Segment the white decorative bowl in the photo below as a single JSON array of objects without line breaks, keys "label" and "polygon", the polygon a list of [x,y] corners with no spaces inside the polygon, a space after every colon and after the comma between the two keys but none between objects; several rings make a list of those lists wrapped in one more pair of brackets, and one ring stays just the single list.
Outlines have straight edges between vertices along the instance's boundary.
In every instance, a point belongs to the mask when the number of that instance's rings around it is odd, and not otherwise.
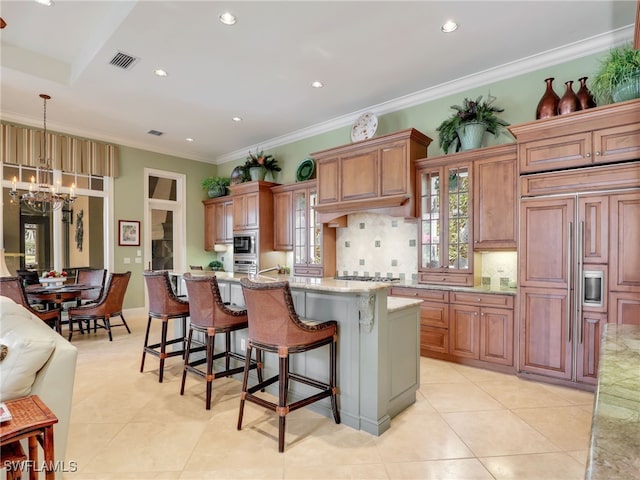
[{"label": "white decorative bowl", "polygon": [[50,277],[48,278],[40,278],[39,281],[41,285],[47,288],[53,288],[55,287],[62,286],[66,280],[66,278],[64,277]]}]

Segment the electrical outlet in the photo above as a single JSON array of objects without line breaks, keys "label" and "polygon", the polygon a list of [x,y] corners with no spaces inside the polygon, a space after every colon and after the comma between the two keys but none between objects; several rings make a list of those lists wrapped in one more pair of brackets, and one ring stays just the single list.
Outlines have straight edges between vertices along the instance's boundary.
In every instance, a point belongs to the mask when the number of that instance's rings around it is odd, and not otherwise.
[{"label": "electrical outlet", "polygon": [[502,264],[497,264],[497,271],[500,272],[504,272],[504,265]]},{"label": "electrical outlet", "polygon": [[123,262],[125,264],[129,264],[131,263],[131,259],[128,257],[124,257]]},{"label": "electrical outlet", "polygon": [[241,351],[246,351],[246,339],[244,338],[242,338],[240,347]]}]

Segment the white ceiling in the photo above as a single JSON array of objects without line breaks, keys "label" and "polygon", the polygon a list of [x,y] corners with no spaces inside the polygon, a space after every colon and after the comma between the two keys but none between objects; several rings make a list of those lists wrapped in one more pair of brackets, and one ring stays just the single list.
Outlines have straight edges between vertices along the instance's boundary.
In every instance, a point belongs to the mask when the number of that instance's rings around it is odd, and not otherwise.
[{"label": "white ceiling", "polygon": [[[42,126],[42,92],[53,96],[47,107],[47,126],[52,130],[213,163],[244,156],[249,147],[265,146],[354,122],[359,113],[369,109],[382,114],[384,103],[457,83],[469,75],[488,70],[506,72],[518,59],[562,59],[562,50],[587,54],[608,48],[615,39],[631,39],[637,0],[621,1],[359,1],[355,2],[261,1],[56,1],[53,7],[42,6],[32,0],[1,0],[0,15],[8,24],[1,32],[1,86],[0,113],[4,120],[35,126]],[[117,50],[140,58],[129,71],[108,65]],[[216,20],[224,10],[234,13],[239,20],[232,28]],[[453,18],[461,27],[449,36],[440,32],[441,23]],[[152,75],[156,67],[169,71],[166,79]],[[314,90],[309,83],[320,79],[326,87]],[[165,133],[160,138],[146,134],[151,128]],[[241,124],[232,122],[233,115],[243,117]],[[576,42],[587,47],[575,49]]]}]

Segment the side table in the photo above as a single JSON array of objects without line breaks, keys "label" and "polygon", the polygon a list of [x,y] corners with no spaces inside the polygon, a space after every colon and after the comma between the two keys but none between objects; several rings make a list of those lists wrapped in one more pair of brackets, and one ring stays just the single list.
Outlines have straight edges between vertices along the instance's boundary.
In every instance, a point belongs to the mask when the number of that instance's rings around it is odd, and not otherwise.
[{"label": "side table", "polygon": [[[54,443],[53,425],[58,422],[57,418],[37,395],[32,395],[5,402],[13,418],[6,422],[0,423],[0,447],[24,439],[28,439],[28,451],[29,459],[27,463],[30,480],[36,480],[38,470],[40,466],[38,462],[38,442],[42,446],[44,453],[44,460],[43,464],[46,480],[55,480]],[[4,462],[4,452],[0,450],[0,459]]]}]

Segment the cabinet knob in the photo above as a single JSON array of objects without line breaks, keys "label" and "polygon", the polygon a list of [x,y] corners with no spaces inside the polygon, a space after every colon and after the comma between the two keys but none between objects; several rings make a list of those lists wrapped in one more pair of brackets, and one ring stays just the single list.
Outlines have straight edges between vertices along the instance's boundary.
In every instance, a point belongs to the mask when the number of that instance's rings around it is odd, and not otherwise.
[{"label": "cabinet knob", "polygon": [[596,156],[600,156],[601,154],[601,152],[600,151],[596,151]]},{"label": "cabinet knob", "polygon": [[445,281],[446,279],[446,277],[442,277],[442,281]]},{"label": "cabinet knob", "polygon": [[480,302],[481,302],[482,299],[481,298],[477,298],[477,301]]},{"label": "cabinet knob", "polygon": [[591,156],[591,153],[589,152],[587,152],[585,156],[588,158],[592,157]]},{"label": "cabinet knob", "polygon": [[474,312],[474,316],[477,316],[479,314],[476,312]]}]

